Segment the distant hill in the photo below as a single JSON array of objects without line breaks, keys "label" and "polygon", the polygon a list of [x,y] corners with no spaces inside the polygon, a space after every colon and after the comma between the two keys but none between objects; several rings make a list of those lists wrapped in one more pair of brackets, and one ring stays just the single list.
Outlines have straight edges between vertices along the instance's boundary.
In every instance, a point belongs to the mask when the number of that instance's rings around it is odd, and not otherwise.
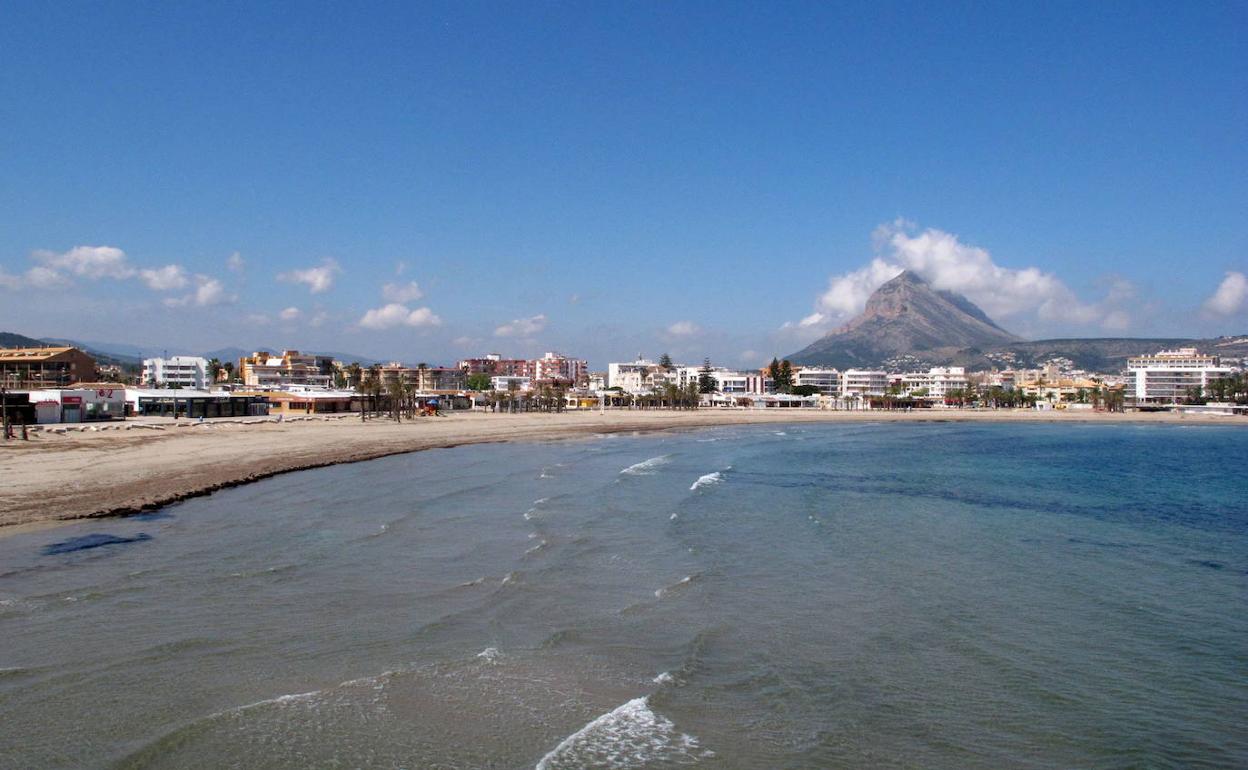
[{"label": "distant hill", "polygon": [[1182,338],[1077,338],[1024,341],[1003,330],[980,309],[960,294],[934,290],[917,275],[906,271],[874,291],[863,313],[846,325],[788,357],[794,364],[831,366],[839,368],[882,368],[895,371],[949,365],[978,369],[1001,368],[1034,368],[1052,359],[1066,358],[1077,368],[1095,372],[1112,373],[1124,370],[1130,357],[1178,347],[1189,347],[1231,358],[1248,358],[1248,336],[1205,339]]},{"label": "distant hill", "polygon": [[91,345],[78,342],[72,340],[48,338],[38,339],[10,332],[0,332],[0,347],[54,347],[63,346],[76,347],[91,355],[98,364],[120,366],[124,369],[131,369],[141,366],[141,360],[132,356],[116,355],[96,348]]},{"label": "distant hill", "polygon": [[864,312],[844,327],[826,335],[788,358],[795,364],[833,366],[838,368],[875,367],[900,357],[947,359],[966,349],[994,348],[1022,340],[997,325],[978,307],[964,297],[955,293],[935,290],[915,273],[905,271],[877,289],[869,298]]}]

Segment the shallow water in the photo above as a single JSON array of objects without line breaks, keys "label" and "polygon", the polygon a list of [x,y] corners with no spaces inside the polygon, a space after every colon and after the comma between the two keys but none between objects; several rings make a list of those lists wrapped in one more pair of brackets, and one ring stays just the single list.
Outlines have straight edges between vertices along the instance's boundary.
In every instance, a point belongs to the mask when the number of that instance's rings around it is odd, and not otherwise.
[{"label": "shallow water", "polygon": [[87,523],[0,539],[0,767],[323,767],[498,768],[653,767],[755,768],[1248,767],[1248,486],[1248,431],[1220,427],[931,424],[732,428],[657,436],[614,436],[558,443],[462,447],[290,474],[175,505],[153,516]]}]

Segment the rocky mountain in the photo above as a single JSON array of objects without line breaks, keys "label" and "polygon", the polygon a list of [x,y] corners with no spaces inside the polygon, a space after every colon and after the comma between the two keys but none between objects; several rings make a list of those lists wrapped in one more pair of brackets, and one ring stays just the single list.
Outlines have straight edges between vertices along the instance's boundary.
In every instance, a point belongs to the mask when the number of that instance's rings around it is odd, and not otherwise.
[{"label": "rocky mountain", "polygon": [[996,324],[978,307],[963,296],[951,292],[935,290],[916,273],[905,271],[883,285],[872,294],[863,313],[844,326],[788,357],[795,364],[833,366],[839,368],[877,367],[892,359],[909,358],[943,361],[967,349],[984,350],[1022,341]]},{"label": "rocky mountain", "polygon": [[892,371],[919,370],[932,366],[954,365],[975,369],[1034,368],[1054,359],[1067,359],[1074,367],[1093,372],[1114,373],[1126,370],[1127,358],[1180,347],[1191,347],[1229,359],[1248,360],[1248,336],[1209,338],[1077,338],[1024,341],[1004,330],[968,299],[953,292],[936,291],[918,275],[907,271],[883,285],[869,298],[865,311],[846,325],[787,357],[795,364],[829,366],[840,368],[882,368]]}]

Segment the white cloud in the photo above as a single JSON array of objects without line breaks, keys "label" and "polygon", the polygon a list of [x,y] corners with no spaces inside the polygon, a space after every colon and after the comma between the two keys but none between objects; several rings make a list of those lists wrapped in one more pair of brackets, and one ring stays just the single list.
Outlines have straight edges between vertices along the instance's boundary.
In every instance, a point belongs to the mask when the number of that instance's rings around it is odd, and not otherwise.
[{"label": "white cloud", "polygon": [[195,287],[194,291],[181,297],[175,298],[168,298],[162,301],[167,307],[176,307],[189,306],[206,307],[233,302],[236,298],[227,294],[224,284],[220,280],[206,275],[196,274],[194,277]]},{"label": "white cloud", "polygon": [[805,317],[798,322],[798,327],[810,327],[820,325],[825,319],[825,315],[819,312],[815,312]]},{"label": "white cloud", "polygon": [[292,321],[296,320],[300,317],[301,313],[300,309],[298,307],[290,306],[280,311],[279,316],[283,321]]},{"label": "white cloud", "polygon": [[861,268],[831,277],[827,288],[816,300],[814,312],[796,323],[788,322],[781,329],[817,331],[842,323],[863,310],[871,292],[906,269],[921,275],[936,289],[961,293],[982,308],[995,321],[1017,319],[1029,324],[1035,320],[1043,325],[1074,326],[1097,325],[1107,329],[1122,330],[1130,326],[1131,318],[1121,306],[1134,294],[1134,286],[1123,280],[1114,281],[1101,302],[1085,303],[1055,275],[1033,267],[1016,269],[999,266],[986,249],[961,242],[958,236],[932,227],[919,232],[912,223],[900,219],[877,228],[872,237],[878,254]]},{"label": "white cloud", "polygon": [[244,317],[247,323],[254,325],[266,325],[270,323],[272,319],[267,315],[263,313],[251,313]]},{"label": "white cloud", "polygon": [[368,310],[359,322],[359,326],[370,329],[381,330],[404,325],[412,327],[428,327],[441,325],[442,320],[427,307],[423,307],[412,310],[400,303],[391,303],[379,308]]},{"label": "white cloud", "polygon": [[240,252],[235,251],[227,258],[226,263],[227,268],[232,272],[242,272],[245,267],[245,261]]},{"label": "white cloud", "polygon": [[382,287],[382,296],[386,301],[394,303],[406,303],[418,300],[425,295],[415,280],[404,284],[387,283]]},{"label": "white cloud", "polygon": [[19,276],[11,274],[5,271],[3,267],[0,267],[0,288],[4,288],[14,290],[20,288],[22,284],[22,280]]},{"label": "white cloud", "polygon": [[547,318],[543,313],[527,318],[515,319],[496,328],[493,335],[500,337],[528,337],[540,333],[547,326]]},{"label": "white cloud", "polygon": [[667,334],[673,337],[686,337],[698,334],[701,330],[699,326],[692,321],[684,320],[673,323],[666,328]]},{"label": "white cloud", "polygon": [[1228,271],[1213,294],[1204,302],[1203,308],[1207,314],[1215,316],[1231,316],[1243,310],[1248,304],[1248,277],[1243,273],[1235,271]]},{"label": "white cloud", "polygon": [[34,251],[32,257],[46,267],[60,271],[64,271],[76,276],[92,279],[108,278],[121,279],[131,278],[136,272],[129,264],[125,252],[118,248],[107,246],[76,246],[68,251],[60,253],[43,250]]},{"label": "white cloud", "polygon": [[53,269],[45,266],[36,266],[27,270],[23,277],[24,284],[30,287],[38,289],[54,289],[66,287],[71,283],[70,279]]},{"label": "white cloud", "polygon": [[179,265],[171,264],[160,268],[152,269],[142,269],[138,271],[139,279],[150,289],[157,291],[167,291],[185,287],[189,282],[184,269]]},{"label": "white cloud", "polygon": [[328,314],[325,310],[320,310],[313,315],[309,322],[310,326],[317,328],[323,325],[328,318]]},{"label": "white cloud", "polygon": [[452,343],[459,348],[473,348],[480,344],[480,340],[477,339],[470,336],[460,336],[451,341]]},{"label": "white cloud", "polygon": [[830,279],[828,288],[817,300],[818,311],[805,319],[800,325],[811,326],[804,321],[815,316],[819,316],[817,323],[825,320],[825,313],[829,316],[850,317],[862,311],[871,293],[881,285],[901,273],[903,268],[894,264],[890,264],[876,257],[865,267]]},{"label": "white cloud", "polygon": [[342,271],[334,259],[325,259],[320,266],[293,270],[277,274],[277,280],[285,282],[306,284],[312,294],[324,293],[332,288],[335,278]]}]

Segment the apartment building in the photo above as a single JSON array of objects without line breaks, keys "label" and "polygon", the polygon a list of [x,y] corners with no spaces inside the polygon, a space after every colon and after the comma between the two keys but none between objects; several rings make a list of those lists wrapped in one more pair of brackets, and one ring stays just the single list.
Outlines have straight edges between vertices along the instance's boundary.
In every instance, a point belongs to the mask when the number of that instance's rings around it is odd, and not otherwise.
[{"label": "apartment building", "polygon": [[208,360],[202,357],[186,356],[175,356],[167,358],[161,357],[144,359],[140,383],[153,387],[177,387],[202,389],[211,385],[208,369]]},{"label": "apartment building", "polygon": [[970,386],[964,367],[934,367],[925,372],[908,373],[901,376],[901,388],[903,393],[936,402],[943,402],[952,390],[964,391]]},{"label": "apartment building", "polygon": [[889,387],[888,375],[885,371],[877,370],[848,369],[842,373],[841,384],[841,396],[855,398],[874,396],[883,396]]},{"label": "apartment building", "polygon": [[801,367],[796,370],[793,385],[814,387],[820,395],[839,395],[842,382],[841,373],[835,368]]},{"label": "apartment building", "polygon": [[95,359],[77,348],[72,347],[0,348],[0,383],[9,388],[27,388],[60,387],[95,379]]},{"label": "apartment building", "polygon": [[1222,366],[1218,356],[1199,353],[1196,348],[1181,348],[1170,351],[1161,351],[1153,355],[1135,357],[1128,360],[1128,375],[1126,381],[1126,401],[1137,406],[1172,404],[1183,401],[1194,388],[1207,389],[1211,380],[1229,376],[1234,372],[1230,367]]},{"label": "apartment building", "polygon": [[333,380],[334,364],[332,357],[301,353],[297,350],[284,350],[279,357],[267,351],[257,351],[251,356],[244,357],[239,360],[238,372],[243,384],[250,387],[277,388],[293,385],[306,385],[329,388]]}]

